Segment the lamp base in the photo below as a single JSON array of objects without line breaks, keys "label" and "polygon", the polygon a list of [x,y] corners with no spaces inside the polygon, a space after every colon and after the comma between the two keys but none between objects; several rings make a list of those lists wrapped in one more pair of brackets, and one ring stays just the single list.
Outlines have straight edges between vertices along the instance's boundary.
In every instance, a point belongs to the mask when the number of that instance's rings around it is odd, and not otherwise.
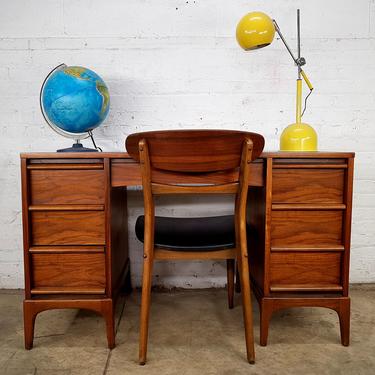
[{"label": "lamp base", "polygon": [[310,125],[303,123],[294,123],[285,128],[281,135],[280,140],[280,151],[317,151],[317,135],[314,129]]}]

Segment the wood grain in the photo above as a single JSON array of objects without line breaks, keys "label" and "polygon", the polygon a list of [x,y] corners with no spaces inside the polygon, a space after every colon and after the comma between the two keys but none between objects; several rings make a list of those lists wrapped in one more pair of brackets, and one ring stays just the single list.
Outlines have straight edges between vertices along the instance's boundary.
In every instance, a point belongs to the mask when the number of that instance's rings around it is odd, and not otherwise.
[{"label": "wood grain", "polygon": [[99,162],[94,164],[90,159],[88,163],[82,164],[82,160],[78,161],[73,159],[71,159],[68,164],[66,159],[59,160],[59,158],[52,163],[47,160],[43,160],[37,159],[39,160],[33,160],[27,167],[27,169],[32,170],[41,170],[45,171],[50,170],[60,170],[58,171],[67,170],[103,170],[103,164]]},{"label": "wood grain", "polygon": [[42,288],[46,287],[53,288],[58,287],[62,289],[77,288],[95,289],[100,288],[105,289],[105,253],[96,253],[90,254],[86,253],[73,254],[37,254],[33,253],[32,256],[33,271],[32,276],[33,284],[33,288]]},{"label": "wood grain", "polygon": [[342,245],[342,227],[343,215],[342,211],[272,211],[271,237],[271,246],[279,247],[288,246],[309,247],[329,245]]},{"label": "wood grain", "polygon": [[260,134],[248,132],[225,130],[171,130],[167,131],[156,131],[137,133],[132,134],[126,138],[126,149],[135,161],[140,161],[138,145],[142,139],[146,139],[152,159],[152,167],[156,169],[179,172],[210,172],[228,170],[238,167],[240,163],[242,145],[245,138],[251,140],[253,144],[253,151],[251,160],[255,160],[262,152],[264,145],[264,138]]},{"label": "wood grain", "polygon": [[341,169],[326,170],[318,168],[312,169],[277,169],[273,171],[273,200],[273,204],[278,203],[343,203],[343,192],[345,171]]},{"label": "wood grain", "polygon": [[30,187],[32,200],[31,205],[51,204],[104,204],[104,171],[94,170],[30,170]]},{"label": "wood grain", "polygon": [[173,251],[166,249],[161,249],[159,248],[154,250],[154,258],[158,260],[212,260],[235,259],[236,255],[235,249],[219,250],[220,251],[201,252],[193,251],[191,252],[187,251],[179,252]]},{"label": "wood grain", "polygon": [[104,246],[66,246],[60,245],[58,246],[34,246],[30,247],[29,252],[30,253],[54,253],[58,254],[59,253],[63,254],[74,253],[104,253]]},{"label": "wood grain", "polygon": [[287,286],[298,285],[310,286],[313,285],[323,285],[321,286],[331,285],[340,286],[340,281],[341,253],[325,253],[271,253],[270,276],[270,287],[277,285]]},{"label": "wood grain", "polygon": [[[334,163],[336,162],[333,160],[346,162],[342,158],[354,158],[355,154],[354,152],[328,152],[324,151],[304,152],[273,151],[260,153],[259,157],[265,159],[270,158],[287,160],[289,162],[293,162],[294,160],[301,161],[315,159],[323,163],[327,162]],[[52,161],[59,159],[67,160],[76,159],[78,163],[79,161],[90,159],[89,163],[93,160],[100,160],[104,158],[108,158],[112,161],[116,159],[131,159],[131,156],[126,152],[103,152],[94,154],[90,153],[75,152],[62,154],[55,152],[28,152],[26,153],[20,153],[20,159],[28,159],[31,161],[35,161],[38,159],[44,159]]]},{"label": "wood grain", "polygon": [[39,245],[105,245],[105,223],[104,212],[98,211],[31,211],[32,238],[32,245]]},{"label": "wood grain", "polygon": [[[153,170],[152,175],[153,181],[166,184],[173,182],[183,184],[221,184],[228,183],[239,180],[238,179],[239,170],[234,170],[222,172],[216,172],[200,174],[196,173],[186,174],[182,175],[178,173]],[[132,185],[142,185],[141,170],[140,172],[139,164],[133,161],[129,162],[128,160],[119,160],[111,163],[111,185],[114,187],[118,187]],[[264,177],[263,173],[264,169],[263,162],[264,161],[260,160],[249,165],[249,171],[250,169],[249,182],[250,186],[264,186]]]}]

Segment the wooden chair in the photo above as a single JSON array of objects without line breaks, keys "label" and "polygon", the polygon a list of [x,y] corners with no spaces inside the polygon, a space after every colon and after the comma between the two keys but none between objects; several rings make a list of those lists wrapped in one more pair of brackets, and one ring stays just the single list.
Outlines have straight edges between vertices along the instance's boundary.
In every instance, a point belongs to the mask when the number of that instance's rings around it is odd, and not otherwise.
[{"label": "wooden chair", "polygon": [[[145,216],[137,219],[136,231],[138,238],[144,243],[142,292],[140,322],[139,362],[142,366],[146,362],[152,269],[154,260],[227,259],[227,266],[229,308],[233,307],[234,279],[235,259],[239,271],[241,287],[247,354],[248,363],[254,363],[255,359],[247,245],[246,210],[248,181],[249,177],[249,164],[260,155],[264,146],[263,136],[255,133],[225,130],[174,130],[170,131],[156,131],[132,134],[125,140],[128,153],[141,164]],[[206,218],[169,218],[155,217],[154,194],[235,194],[235,216]],[[172,176],[176,182],[174,185],[166,184],[166,178],[169,182]]]}]

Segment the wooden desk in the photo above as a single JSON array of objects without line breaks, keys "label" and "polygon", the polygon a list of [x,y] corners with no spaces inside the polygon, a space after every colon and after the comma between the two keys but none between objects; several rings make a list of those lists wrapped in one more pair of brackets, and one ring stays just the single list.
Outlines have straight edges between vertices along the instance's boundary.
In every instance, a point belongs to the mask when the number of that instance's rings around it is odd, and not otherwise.
[{"label": "wooden desk", "polygon": [[[24,236],[25,295],[24,308],[25,348],[32,348],[35,317],[41,311],[58,308],[82,308],[96,310],[106,318],[108,347],[114,348],[114,308],[117,297],[122,288],[130,288],[127,230],[126,186],[141,185],[140,168],[126,153],[30,153],[21,155],[23,226]],[[258,239],[249,239],[249,255],[252,284],[261,309],[261,345],[266,345],[269,320],[274,310],[296,306],[320,306],[334,309],[339,313],[342,342],[346,346],[349,342],[350,300],[348,296],[348,286],[353,166],[354,153],[264,153],[251,167],[248,220],[258,228]],[[194,180],[177,182],[208,183],[197,176]],[[212,177],[217,181],[224,181],[219,173]],[[177,181],[172,172],[168,180]]]}]

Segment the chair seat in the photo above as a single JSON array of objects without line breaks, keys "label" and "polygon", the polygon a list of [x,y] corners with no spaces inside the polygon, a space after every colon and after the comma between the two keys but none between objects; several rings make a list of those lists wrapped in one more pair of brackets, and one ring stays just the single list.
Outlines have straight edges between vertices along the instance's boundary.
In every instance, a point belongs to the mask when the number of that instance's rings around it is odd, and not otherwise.
[{"label": "chair seat", "polygon": [[[213,251],[235,247],[235,238],[234,215],[228,215],[224,216],[191,218],[162,217],[158,216],[155,217],[155,227],[154,246],[177,251]],[[144,240],[144,215],[138,217],[136,224],[136,236],[142,243]]]}]

